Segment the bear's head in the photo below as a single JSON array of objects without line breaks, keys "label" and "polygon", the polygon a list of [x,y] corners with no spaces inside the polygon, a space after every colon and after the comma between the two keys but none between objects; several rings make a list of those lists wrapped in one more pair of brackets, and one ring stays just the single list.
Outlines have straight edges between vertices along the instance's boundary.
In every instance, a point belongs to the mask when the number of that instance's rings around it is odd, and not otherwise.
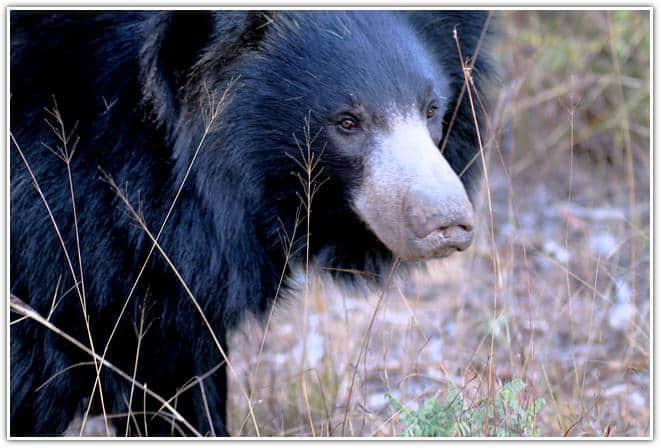
[{"label": "bear's head", "polygon": [[[473,239],[474,213],[469,194],[475,183],[479,144],[473,116],[464,91],[464,75],[454,32],[455,28],[464,58],[473,55],[486,16],[476,12],[311,11],[305,12],[220,12],[205,18],[186,16],[186,20],[200,20],[200,32],[210,35],[205,39],[182,35],[177,47],[187,40],[203,42],[183,79],[180,70],[172,69],[169,77],[155,77],[145,87],[155,101],[158,117],[178,135],[185,131],[176,123],[187,123],[198,113],[199,99],[210,90],[221,90],[232,82],[231,98],[209,144],[215,146],[201,157],[207,174],[201,182],[211,198],[227,195],[226,187],[215,192],[211,185],[224,175],[251,193],[250,206],[257,233],[274,247],[279,231],[291,232],[309,217],[311,252],[327,266],[358,269],[397,256],[405,262],[444,256],[466,249]],[[153,65],[146,59],[144,73],[162,71],[163,59],[177,66],[177,55],[164,47],[155,53]],[[158,25],[173,28],[178,19],[168,16],[168,21]],[[475,60],[472,72],[480,72],[481,65]],[[478,75],[472,81],[478,86]]]}]

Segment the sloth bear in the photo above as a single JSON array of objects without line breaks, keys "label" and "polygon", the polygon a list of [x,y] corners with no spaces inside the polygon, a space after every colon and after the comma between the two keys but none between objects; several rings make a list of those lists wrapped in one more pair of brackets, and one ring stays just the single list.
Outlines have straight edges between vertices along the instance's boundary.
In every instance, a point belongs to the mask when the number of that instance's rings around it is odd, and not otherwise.
[{"label": "sloth bear", "polygon": [[482,121],[482,105],[471,108],[461,60],[468,64],[473,97],[491,70],[486,57],[474,55],[482,45],[487,14],[479,11],[190,11],[58,12],[10,11],[10,276],[11,308],[10,355],[10,429],[13,436],[60,435],[76,418],[106,414],[109,431],[137,436],[128,413],[149,411],[149,435],[226,435],[227,335],[247,312],[263,316],[275,300],[281,276],[305,259],[351,282],[355,272],[372,272],[369,282],[379,282],[397,259],[404,265],[466,249],[472,241],[474,218],[470,199],[480,173],[477,121]]}]

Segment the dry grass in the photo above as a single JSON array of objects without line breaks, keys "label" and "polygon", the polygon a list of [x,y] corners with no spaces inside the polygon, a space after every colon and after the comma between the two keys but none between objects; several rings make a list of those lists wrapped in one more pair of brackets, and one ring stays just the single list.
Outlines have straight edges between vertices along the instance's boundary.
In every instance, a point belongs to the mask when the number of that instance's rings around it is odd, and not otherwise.
[{"label": "dry grass", "polygon": [[[527,385],[523,399],[545,398],[547,403],[536,422],[536,429],[544,436],[648,436],[650,432],[650,279],[649,12],[503,12],[496,14],[503,30],[495,50],[504,81],[494,96],[486,158],[493,208],[487,207],[486,187],[478,199],[478,215],[483,217],[477,241],[467,253],[430,264],[428,270],[407,279],[397,279],[389,289],[371,294],[353,293],[312,274],[307,286],[303,272],[298,277],[307,306],[296,300],[280,303],[270,324],[261,356],[257,354],[264,329],[254,322],[248,322],[234,335],[231,359],[250,393],[262,435],[341,435],[360,436],[400,434],[404,427],[384,396],[387,391],[414,408],[429,398],[443,396],[450,382],[460,385],[475,402],[493,397],[492,385],[520,377]],[[245,397],[235,394],[230,405],[230,427],[232,434],[254,435],[246,422]],[[491,240],[490,217],[494,223],[495,250]],[[362,352],[366,334],[370,336],[367,350]],[[260,368],[255,374],[254,365],[259,357]]]},{"label": "dry grass", "polygon": [[[475,403],[493,400],[496,388],[508,379],[523,378],[525,402],[543,396],[547,403],[534,425],[541,434],[551,436],[650,435],[650,291],[649,12],[503,12],[497,14],[503,30],[494,51],[502,66],[503,85],[495,92],[481,162],[486,180],[475,205],[482,219],[476,242],[467,253],[434,263],[407,278],[389,277],[385,288],[367,295],[342,289],[306,265],[289,280],[300,284],[300,299],[280,301],[264,326],[249,320],[233,335],[229,360],[218,342],[218,348],[230,371],[230,432],[234,435],[389,436],[401,434],[404,426],[385,398],[388,392],[411,408],[443,395],[453,382]],[[89,416],[100,434],[127,432],[131,421],[137,430],[152,411],[132,409],[133,392],[147,394],[163,404],[158,415],[198,434],[176,410],[176,397],[161,397],[134,380],[141,350],[140,339],[148,329],[141,320],[133,374],[117,369],[103,352],[72,338],[14,296],[10,307],[18,314],[42,324],[90,355],[96,376],[105,367],[133,385],[125,414]],[[324,183],[310,150],[311,130],[306,127],[306,141],[300,147],[303,191],[300,213],[313,220],[313,193]],[[166,260],[206,322],[197,301],[158,242],[170,212],[154,234],[119,185],[108,177],[107,181],[152,242],[152,250]],[[76,247],[77,261],[61,243],[84,313],[86,305],[80,247]],[[61,158],[67,165],[75,150],[55,106],[53,131],[62,138]],[[307,236],[307,229],[297,228],[298,235],[282,235],[288,259],[294,239]],[[208,105],[207,127],[219,113],[223,100]],[[72,423],[72,434],[81,433],[88,413]],[[179,393],[199,385],[206,373],[182,387]],[[483,107],[469,87],[467,93],[473,107]],[[75,188],[69,176],[72,205],[75,211]],[[96,384],[89,397],[104,397]],[[136,267],[136,284],[145,268]],[[57,283],[52,308],[57,306]],[[51,213],[53,228],[60,232]],[[48,202],[40,196],[49,214]]]}]

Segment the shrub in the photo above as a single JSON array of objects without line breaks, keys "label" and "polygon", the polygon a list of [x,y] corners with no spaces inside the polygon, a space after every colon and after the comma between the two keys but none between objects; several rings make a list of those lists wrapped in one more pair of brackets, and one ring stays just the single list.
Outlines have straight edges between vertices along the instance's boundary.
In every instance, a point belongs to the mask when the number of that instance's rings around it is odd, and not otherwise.
[{"label": "shrub", "polygon": [[542,435],[535,429],[535,419],[545,404],[545,400],[541,397],[526,405],[520,401],[520,394],[524,388],[523,380],[516,379],[504,384],[495,394],[495,400],[484,399],[474,404],[466,398],[462,390],[454,384],[450,384],[443,404],[438,400],[427,400],[419,411],[412,411],[390,394],[386,394],[391,406],[400,414],[400,419],[407,425],[406,429],[401,435],[407,437],[446,437],[491,436],[505,437],[520,436],[537,436]]}]

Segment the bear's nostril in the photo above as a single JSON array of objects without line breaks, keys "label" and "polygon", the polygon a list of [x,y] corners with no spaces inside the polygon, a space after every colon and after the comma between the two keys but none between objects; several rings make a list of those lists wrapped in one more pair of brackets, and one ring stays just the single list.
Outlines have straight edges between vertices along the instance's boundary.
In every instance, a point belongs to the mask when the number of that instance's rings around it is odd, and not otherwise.
[{"label": "bear's nostril", "polygon": [[464,238],[471,235],[472,231],[469,226],[461,225],[453,225],[449,226],[438,227],[437,232],[448,238]]},{"label": "bear's nostril", "polygon": [[466,232],[472,232],[473,228],[473,225],[469,223],[465,223],[467,224],[459,224],[457,227]]},{"label": "bear's nostril", "polygon": [[472,215],[471,211],[467,208],[465,213],[452,215],[449,216],[445,213],[438,213],[432,217],[422,218],[414,215],[408,219],[412,229],[419,238],[425,238],[435,234],[440,234],[444,236],[455,236],[462,237],[473,232]]},{"label": "bear's nostril", "polygon": [[455,222],[445,223],[440,225],[430,232],[430,234],[435,233],[440,233],[446,239],[468,239],[472,238],[473,225],[470,218],[471,218],[469,214],[463,219],[456,219]]},{"label": "bear's nostril", "polygon": [[442,232],[444,232],[449,229],[456,228],[464,232],[471,232],[472,230],[472,225],[468,224],[458,224],[456,225],[448,225],[439,227],[435,230]]},{"label": "bear's nostril", "polygon": [[473,239],[472,225],[458,224],[457,225],[443,226],[438,228],[435,232],[442,236],[442,242],[440,247],[452,247],[460,251],[465,250],[471,243]]}]

